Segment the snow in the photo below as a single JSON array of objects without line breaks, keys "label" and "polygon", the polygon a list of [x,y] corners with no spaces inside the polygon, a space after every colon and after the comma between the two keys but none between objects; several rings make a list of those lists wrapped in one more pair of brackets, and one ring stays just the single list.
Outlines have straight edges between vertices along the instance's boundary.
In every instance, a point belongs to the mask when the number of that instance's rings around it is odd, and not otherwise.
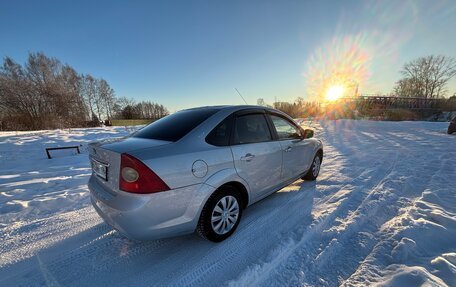
[{"label": "snow", "polygon": [[[204,285],[249,286],[456,286],[456,135],[446,135],[447,123],[421,122],[386,122],[339,120],[307,123],[316,129],[315,136],[322,139],[326,151],[320,177],[316,182],[298,181],[247,209],[236,233],[224,242],[217,244],[206,241],[195,235],[145,242],[137,242],[126,239],[102,221],[90,205],[86,184],[91,172],[86,147],[88,142],[102,138],[128,135],[133,130],[117,127],[29,132],[0,132],[0,286],[31,285],[83,286],[92,285],[106,285],[147,286],[151,285],[196,286]],[[52,152],[53,159],[47,159],[44,147],[80,144],[82,155],[69,150]]]}]

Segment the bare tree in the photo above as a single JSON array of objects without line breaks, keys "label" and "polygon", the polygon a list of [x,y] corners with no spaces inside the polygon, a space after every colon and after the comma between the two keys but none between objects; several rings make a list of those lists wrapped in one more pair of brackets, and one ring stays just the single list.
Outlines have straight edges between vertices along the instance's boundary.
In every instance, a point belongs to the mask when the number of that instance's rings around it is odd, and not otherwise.
[{"label": "bare tree", "polygon": [[92,121],[96,120],[101,120],[105,118],[109,120],[111,119],[115,109],[116,101],[114,90],[110,86],[106,80],[102,79],[97,79],[90,75],[84,75],[80,77],[80,92],[83,99],[87,107],[87,113]]},{"label": "bare tree", "polygon": [[80,92],[81,96],[85,103],[86,107],[86,118],[90,120],[93,120],[95,113],[94,108],[95,110],[95,95],[96,91],[95,86],[95,79],[90,75],[82,75],[80,78]]},{"label": "bare tree", "polygon": [[393,90],[393,95],[399,96],[402,97],[422,97],[422,94],[419,83],[415,80],[410,78],[405,78],[398,81],[397,81],[395,86]]},{"label": "bare tree", "polygon": [[2,118],[9,118],[9,122],[13,124],[17,129],[57,128],[81,123],[80,111],[83,110],[83,103],[79,96],[79,76],[70,66],[61,64],[57,59],[47,57],[41,53],[30,54],[27,62],[24,67],[16,63],[11,58],[5,58],[2,68],[0,70],[0,104],[2,107]]},{"label": "bare tree", "polygon": [[446,86],[451,78],[456,75],[456,62],[455,58],[439,55],[438,56],[433,55],[425,57],[422,57],[407,63],[406,63],[401,71],[403,78],[396,83],[394,90],[395,94],[399,96],[409,97],[432,98],[438,98],[443,96],[447,93]]},{"label": "bare tree", "polygon": [[33,101],[34,95],[31,88],[31,84],[28,80],[24,69],[10,58],[6,57],[0,70],[0,105],[2,108],[2,115],[3,121],[17,121],[15,127],[20,127],[26,124],[27,120],[32,122],[29,126],[33,127],[35,123],[32,119],[37,118],[37,106]]},{"label": "bare tree", "polygon": [[103,107],[103,109],[106,113],[106,116],[108,120],[112,119],[112,115],[113,109],[115,102],[115,98],[114,91],[109,85],[106,80],[100,78],[97,82],[99,97],[100,100]]},{"label": "bare tree", "polygon": [[116,99],[114,91],[105,79],[97,79],[89,75],[80,75],[70,66],[62,63],[57,59],[46,56],[42,53],[30,53],[25,65],[20,65],[7,56],[0,67],[0,129],[19,130],[48,129],[91,125],[103,119],[109,120],[115,116],[120,117],[156,119],[168,115],[168,110],[162,105],[150,102],[143,102],[138,104],[133,100],[125,98]]}]

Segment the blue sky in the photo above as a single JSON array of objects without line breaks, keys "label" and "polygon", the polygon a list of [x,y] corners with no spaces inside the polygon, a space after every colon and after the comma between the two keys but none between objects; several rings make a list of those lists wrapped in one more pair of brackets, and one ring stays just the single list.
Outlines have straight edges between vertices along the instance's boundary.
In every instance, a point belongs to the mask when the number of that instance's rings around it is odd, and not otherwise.
[{"label": "blue sky", "polygon": [[[233,88],[238,88],[249,103],[254,104],[259,97],[271,103],[276,99],[291,101],[298,97],[309,97],[319,83],[319,78],[334,66],[348,65],[363,93],[389,93],[398,77],[401,65],[414,58],[431,54],[441,54],[456,57],[456,1],[151,1],[7,1],[0,2],[0,57],[10,56],[21,64],[25,61],[28,53],[40,51],[71,65],[79,72],[105,78],[119,95],[141,100],[151,100],[164,104],[172,111],[183,108],[204,105],[243,103]],[[450,84],[450,94],[456,93],[456,86],[454,78]]]}]

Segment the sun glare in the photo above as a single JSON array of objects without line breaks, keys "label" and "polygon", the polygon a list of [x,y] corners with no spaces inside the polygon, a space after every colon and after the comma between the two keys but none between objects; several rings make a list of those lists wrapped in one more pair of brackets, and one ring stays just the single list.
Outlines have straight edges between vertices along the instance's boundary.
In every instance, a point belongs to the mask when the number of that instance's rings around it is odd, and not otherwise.
[{"label": "sun glare", "polygon": [[337,85],[339,86],[333,86],[328,89],[326,95],[326,100],[329,101],[335,101],[344,96],[345,89],[343,86]]}]

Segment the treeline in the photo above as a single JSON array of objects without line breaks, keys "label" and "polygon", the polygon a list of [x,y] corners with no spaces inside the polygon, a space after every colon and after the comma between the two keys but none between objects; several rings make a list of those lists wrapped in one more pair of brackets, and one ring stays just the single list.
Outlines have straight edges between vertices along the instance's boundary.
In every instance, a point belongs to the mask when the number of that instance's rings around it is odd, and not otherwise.
[{"label": "treeline", "polygon": [[320,103],[313,101],[305,101],[303,98],[299,97],[293,102],[275,102],[271,105],[266,103],[263,98],[257,99],[257,105],[264,106],[272,107],[285,113],[289,115],[294,118],[299,118],[316,117],[321,115],[322,111]]},{"label": "treeline", "polygon": [[332,119],[365,119],[388,120],[419,120],[428,119],[433,116],[447,112],[456,111],[456,94],[448,98],[419,98],[415,97],[411,98],[403,98],[387,96],[364,96],[356,98],[347,98],[337,101],[323,103],[315,102],[306,102],[301,97],[292,102],[275,102],[271,105],[265,103],[263,99],[259,99],[256,104],[275,108],[295,118]]},{"label": "treeline", "polygon": [[114,114],[114,119],[153,119],[153,120],[161,118],[169,114],[169,112],[167,108],[160,104],[155,103],[147,101],[144,101],[137,103],[134,100],[122,97],[117,102],[117,111],[115,115]]},{"label": "treeline", "polygon": [[162,105],[147,101],[137,103],[133,100],[125,98],[117,98],[114,91],[106,80],[96,78],[90,75],[78,74],[74,68],[67,64],[63,64],[57,59],[48,57],[42,53],[31,53],[23,66],[8,57],[4,59],[3,64],[0,68],[0,130],[31,130],[76,127],[98,126],[102,120],[121,119],[157,119],[168,114],[168,110]]}]

